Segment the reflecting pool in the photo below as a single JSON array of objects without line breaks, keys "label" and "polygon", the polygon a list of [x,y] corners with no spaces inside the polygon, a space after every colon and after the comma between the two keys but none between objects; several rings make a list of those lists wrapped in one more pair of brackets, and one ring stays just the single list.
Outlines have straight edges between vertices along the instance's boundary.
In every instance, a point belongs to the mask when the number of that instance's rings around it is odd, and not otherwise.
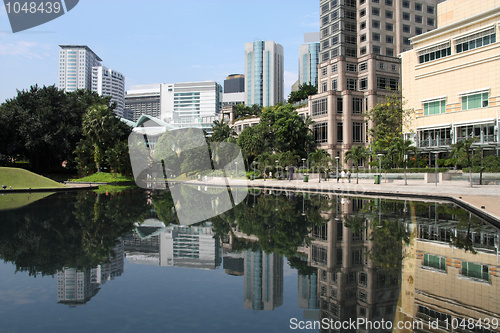
[{"label": "reflecting pool", "polygon": [[85,191],[38,196],[0,196],[0,207],[0,267],[0,332],[195,332],[280,332],[299,331],[322,332],[500,332],[500,297],[499,230],[472,214],[452,204],[316,193],[250,189],[242,202],[223,214],[193,225],[180,224],[171,192],[136,190],[114,193]]}]

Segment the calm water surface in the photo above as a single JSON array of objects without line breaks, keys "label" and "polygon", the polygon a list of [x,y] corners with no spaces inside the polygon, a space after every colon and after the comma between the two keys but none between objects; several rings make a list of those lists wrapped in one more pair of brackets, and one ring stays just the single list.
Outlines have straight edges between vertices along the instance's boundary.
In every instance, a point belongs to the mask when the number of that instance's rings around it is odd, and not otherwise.
[{"label": "calm water surface", "polygon": [[86,192],[54,194],[44,198],[25,195],[2,195],[0,199],[0,248],[0,332],[271,332],[307,331],[324,332],[499,332],[500,295],[499,230],[468,212],[450,204],[341,196],[312,193],[252,190],[243,202],[230,211],[204,222],[189,226],[179,225],[173,200],[168,192],[132,190],[113,194]]}]

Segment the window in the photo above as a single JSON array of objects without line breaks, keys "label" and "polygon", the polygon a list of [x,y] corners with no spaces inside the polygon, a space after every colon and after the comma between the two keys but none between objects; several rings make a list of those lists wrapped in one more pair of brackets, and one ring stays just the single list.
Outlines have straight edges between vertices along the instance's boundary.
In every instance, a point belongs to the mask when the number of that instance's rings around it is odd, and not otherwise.
[{"label": "window", "polygon": [[363,109],[362,106],[363,102],[363,98],[353,97],[352,102],[352,109],[353,113],[362,113]]},{"label": "window", "polygon": [[386,28],[384,28],[388,31],[392,31],[394,30],[393,25],[392,23],[386,23]]},{"label": "window", "polygon": [[347,44],[356,45],[357,43],[357,37],[355,36],[350,35],[346,35],[345,38],[345,40]]},{"label": "window", "polygon": [[360,23],[360,30],[362,30],[366,28],[366,21],[364,21]]},{"label": "window", "polygon": [[345,22],[344,26],[346,31],[354,32],[358,31],[356,29],[356,24],[354,23]]},{"label": "window", "polygon": [[389,56],[393,57],[394,55],[394,49],[390,48],[386,48],[386,55]]},{"label": "window", "polygon": [[378,33],[373,33],[372,36],[373,41],[379,41],[381,40],[380,36],[382,36]]},{"label": "window", "polygon": [[338,19],[339,15],[339,11],[337,10],[336,10],[332,12],[331,15],[331,21],[335,21],[334,20]]},{"label": "window", "polygon": [[333,64],[332,63],[331,69],[332,73],[338,72],[337,71],[337,67],[338,67],[337,63]]},{"label": "window", "polygon": [[372,10],[372,15],[379,16],[380,16],[380,9],[375,7],[373,7]]},{"label": "window", "polygon": [[324,41],[323,41],[322,45],[322,49],[325,49],[329,47],[329,41],[328,39]]},{"label": "window", "polygon": [[418,3],[415,3],[415,10],[420,11],[422,11],[422,4]]},{"label": "window", "polygon": [[348,78],[347,79],[347,90],[357,90],[357,81],[356,79]]},{"label": "window", "polygon": [[419,63],[423,63],[439,59],[451,55],[451,47],[449,43],[449,42],[430,48],[419,51]]},{"label": "window", "polygon": [[362,265],[363,263],[363,250],[361,249],[356,249],[352,251],[352,264],[355,265]]},{"label": "window", "polygon": [[364,8],[360,10],[360,17],[364,17],[366,14],[366,9]]},{"label": "window", "polygon": [[338,0],[332,0],[331,3],[331,7],[332,9],[336,7],[337,7],[338,3]]},{"label": "window", "polygon": [[337,113],[343,113],[343,99],[339,97],[338,99],[337,97]]},{"label": "window", "polygon": [[368,87],[368,81],[366,77],[365,78],[361,78],[359,82],[359,90],[366,90]]},{"label": "window", "polygon": [[329,3],[325,3],[327,4],[322,5],[321,10],[321,14],[323,14],[329,10]]},{"label": "window", "polygon": [[387,6],[393,6],[393,0],[385,0],[386,7]]},{"label": "window", "polygon": [[366,34],[362,34],[361,36],[360,34],[360,42],[365,42],[366,40]]},{"label": "window", "polygon": [[345,18],[350,19],[356,19],[356,12],[349,10],[345,10]]},{"label": "window", "polygon": [[389,35],[386,35],[386,43],[391,44],[395,43],[394,42],[394,37]]},{"label": "window", "polygon": [[423,23],[423,17],[419,15],[415,15],[415,22],[418,23]]},{"label": "window", "polygon": [[328,83],[324,82],[321,84],[321,92],[326,92],[327,90],[327,84]]},{"label": "window", "polygon": [[327,67],[323,67],[322,70],[322,75],[325,76],[327,75]]},{"label": "window", "polygon": [[363,62],[359,64],[359,70],[360,72],[363,71],[367,70],[367,62]]},{"label": "window", "polygon": [[462,110],[466,110],[484,107],[487,107],[489,103],[488,102],[489,93],[487,92],[483,92],[485,93],[480,93],[462,96]]},{"label": "window", "polygon": [[381,54],[381,50],[380,46],[373,46],[373,53],[376,54]]},{"label": "window", "polygon": [[386,10],[385,13],[385,17],[388,19],[393,19],[393,12],[391,11]]},{"label": "window", "polygon": [[411,42],[409,38],[408,37],[404,37],[403,40],[403,44],[406,45],[411,45]]},{"label": "window", "polygon": [[323,99],[313,100],[312,103],[312,111],[311,113],[313,117],[325,114],[327,114],[328,110],[327,109],[327,98],[321,98]]},{"label": "window", "polygon": [[313,125],[313,131],[314,139],[316,143],[323,143],[328,141],[327,136],[327,132],[328,124],[325,122],[321,123],[318,123]]},{"label": "window", "polygon": [[367,50],[366,46],[365,46],[361,48],[360,49],[360,55],[362,55],[366,54]]},{"label": "window", "polygon": [[377,76],[377,89],[384,89],[388,88],[392,90],[397,90],[398,88],[398,79],[394,78],[390,78],[382,77]]},{"label": "window", "polygon": [[446,108],[445,99],[440,100],[425,102],[424,103],[424,116],[445,113]]},{"label": "window", "polygon": [[445,271],[446,269],[446,258],[444,257],[428,254],[424,254],[424,266],[431,267],[440,270]]},{"label": "window", "polygon": [[385,64],[383,62],[379,62],[378,65],[379,65],[378,68],[382,70],[386,69],[385,68]]},{"label": "window", "polygon": [[363,142],[363,123],[361,122],[353,122],[352,135],[352,141],[358,143]]},{"label": "window", "polygon": [[338,89],[338,84],[337,79],[335,79],[331,81],[331,89],[335,91],[339,90]]},{"label": "window", "polygon": [[397,69],[397,66],[394,64],[391,65],[391,70],[394,71],[398,70]]},{"label": "window", "polygon": [[322,24],[323,26],[327,24],[328,24],[329,20],[329,15],[327,15],[323,17],[322,20]]},{"label": "window", "polygon": [[404,25],[403,23],[403,32],[406,33],[411,33],[411,26],[409,25]]},{"label": "window", "polygon": [[357,49],[353,48],[346,48],[346,56],[352,57],[356,57],[357,55]]},{"label": "window", "polygon": [[357,65],[355,64],[348,63],[346,66],[346,70],[352,72],[356,72],[357,70]]},{"label": "window", "polygon": [[435,22],[433,18],[427,18],[427,25],[434,26]]},{"label": "window", "polygon": [[376,29],[379,29],[380,27],[380,21],[376,20],[372,20],[372,27]]},{"label": "window", "polygon": [[410,1],[408,0],[404,0],[402,3],[403,8],[410,8]]},{"label": "window", "polygon": [[423,33],[423,29],[419,27],[415,27],[415,34],[418,35],[422,34]]},{"label": "window", "polygon": [[489,270],[487,265],[483,265],[475,263],[463,261],[462,264],[462,275],[473,278],[482,280],[489,281]]},{"label": "window", "polygon": [[337,125],[337,142],[341,143],[342,141],[343,143],[343,124],[342,122],[338,122]]},{"label": "window", "polygon": [[493,28],[477,33],[473,34],[460,38],[455,41],[456,47],[456,53],[459,53],[474,49],[475,48],[485,46],[496,42],[495,27],[491,27]]},{"label": "window", "polygon": [[427,5],[427,13],[430,14],[434,14],[434,7],[432,6]]},{"label": "window", "polygon": [[356,0],[345,0],[345,5],[347,6],[354,7],[355,9],[356,5]]},{"label": "window", "polygon": [[404,12],[403,11],[403,16],[402,14],[403,20],[408,21],[410,21],[410,13]]}]

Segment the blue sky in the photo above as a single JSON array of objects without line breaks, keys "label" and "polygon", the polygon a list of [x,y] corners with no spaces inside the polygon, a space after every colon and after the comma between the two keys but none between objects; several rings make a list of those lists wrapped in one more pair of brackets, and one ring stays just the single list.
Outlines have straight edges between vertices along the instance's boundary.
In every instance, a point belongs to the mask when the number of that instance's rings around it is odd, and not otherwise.
[{"label": "blue sky", "polygon": [[73,10],[54,20],[22,32],[12,33],[5,7],[0,7],[0,102],[16,96],[16,89],[28,89],[32,84],[46,85],[57,84],[58,70],[58,53],[60,44],[71,44],[88,45],[103,61],[103,65],[125,74],[127,88],[134,84],[165,83],[213,80],[222,84],[228,74],[244,72],[244,43],[256,40],[273,40],[284,47],[285,57],[285,98],[289,94],[291,86],[298,78],[298,49],[303,40],[303,33],[319,31],[319,0],[313,0],[156,0],[81,0]]}]

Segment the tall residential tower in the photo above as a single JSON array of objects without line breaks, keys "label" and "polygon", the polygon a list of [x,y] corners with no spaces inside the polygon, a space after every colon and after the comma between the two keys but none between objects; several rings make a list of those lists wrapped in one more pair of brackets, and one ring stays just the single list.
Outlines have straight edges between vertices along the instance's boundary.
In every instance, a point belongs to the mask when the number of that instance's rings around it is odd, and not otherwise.
[{"label": "tall residential tower", "polygon": [[272,106],[284,100],[284,71],[283,62],[284,56],[283,47],[273,41],[256,41],[251,43],[245,43],[245,104],[250,105],[257,104],[263,106]]},{"label": "tall residential tower", "polygon": [[320,0],[320,40],[319,93],[310,99],[309,108],[314,121],[313,130],[316,142],[320,148],[325,149],[333,156],[339,156],[343,161],[343,152],[350,149],[355,145],[368,144],[369,138],[369,130],[373,124],[367,123],[363,113],[373,107],[387,95],[399,89],[401,66],[398,54],[411,48],[410,37],[424,33],[436,27],[437,3],[444,0]]},{"label": "tall residential tower", "polygon": [[61,48],[59,52],[59,88],[64,90],[67,92],[74,91],[78,89],[92,90],[92,68],[95,66],[101,66],[102,59],[98,56],[86,45],[59,45]]}]

